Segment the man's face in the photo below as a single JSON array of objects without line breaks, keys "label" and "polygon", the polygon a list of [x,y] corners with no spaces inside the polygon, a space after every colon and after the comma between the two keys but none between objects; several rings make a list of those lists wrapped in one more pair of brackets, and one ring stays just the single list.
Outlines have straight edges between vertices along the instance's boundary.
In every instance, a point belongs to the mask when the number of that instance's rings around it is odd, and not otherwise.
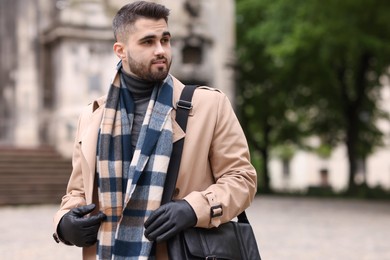
[{"label": "man's face", "polygon": [[136,21],[129,34],[128,40],[125,47],[126,58],[123,59],[123,66],[126,72],[138,78],[149,81],[160,81],[166,78],[168,74],[172,60],[170,41],[171,36],[168,30],[168,26],[164,19],[156,20],[142,18]]}]

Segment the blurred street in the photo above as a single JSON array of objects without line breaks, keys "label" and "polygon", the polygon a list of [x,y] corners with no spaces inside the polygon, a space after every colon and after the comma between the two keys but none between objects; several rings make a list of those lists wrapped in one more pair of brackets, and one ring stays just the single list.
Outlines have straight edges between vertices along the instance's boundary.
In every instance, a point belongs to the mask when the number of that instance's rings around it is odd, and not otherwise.
[{"label": "blurred street", "polygon": [[[246,211],[256,234],[262,258],[266,260],[274,260],[295,259],[299,260],[312,259],[344,259],[373,259],[377,260],[390,259],[390,244],[388,240],[390,236],[390,202],[384,202],[333,199],[323,199],[263,196],[265,197],[257,197],[251,207]],[[60,260],[81,259],[81,252],[79,248],[56,244],[52,238],[52,217],[58,207],[57,205],[0,207],[1,220],[0,225],[0,259],[14,260],[29,259],[39,260],[52,259]]]}]

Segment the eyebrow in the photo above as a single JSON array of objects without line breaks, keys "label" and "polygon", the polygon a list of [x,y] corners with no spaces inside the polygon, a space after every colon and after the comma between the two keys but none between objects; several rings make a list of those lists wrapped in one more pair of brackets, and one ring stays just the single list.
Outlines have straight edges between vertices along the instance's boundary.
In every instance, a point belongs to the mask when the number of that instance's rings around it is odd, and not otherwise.
[{"label": "eyebrow", "polygon": [[[144,41],[154,39],[158,37],[154,34],[149,34],[151,35],[147,35],[140,39],[139,42],[143,42]],[[171,36],[170,32],[166,31],[164,33],[163,31],[162,37],[168,36],[171,37]]]}]

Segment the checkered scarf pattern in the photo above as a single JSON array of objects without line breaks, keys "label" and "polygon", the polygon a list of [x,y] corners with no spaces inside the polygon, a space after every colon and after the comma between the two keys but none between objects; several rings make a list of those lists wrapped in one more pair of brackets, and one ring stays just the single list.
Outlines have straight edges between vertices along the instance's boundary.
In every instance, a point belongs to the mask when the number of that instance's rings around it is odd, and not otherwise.
[{"label": "checkered scarf pattern", "polygon": [[173,86],[172,78],[168,76],[161,85],[156,85],[153,91],[141,129],[135,150],[131,152],[131,132],[134,115],[134,103],[130,93],[125,84],[122,75],[120,88],[112,84],[109,91],[106,105],[100,129],[97,151],[97,173],[100,210],[106,214],[107,218],[101,225],[98,236],[97,251],[97,259],[155,259],[155,245],[144,236],[144,223],[151,212],[160,206],[164,183],[172,150],[172,125],[171,118]]}]

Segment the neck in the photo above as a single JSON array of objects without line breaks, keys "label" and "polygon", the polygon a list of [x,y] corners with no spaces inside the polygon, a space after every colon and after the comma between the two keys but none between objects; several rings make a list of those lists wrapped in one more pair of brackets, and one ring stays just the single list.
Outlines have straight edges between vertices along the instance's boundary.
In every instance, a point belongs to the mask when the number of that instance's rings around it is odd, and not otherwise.
[{"label": "neck", "polygon": [[124,75],[124,80],[128,89],[129,89],[133,96],[135,98],[150,97],[151,94],[156,83],[157,82],[151,82],[136,78],[128,73],[124,71],[123,67],[120,72]]}]

